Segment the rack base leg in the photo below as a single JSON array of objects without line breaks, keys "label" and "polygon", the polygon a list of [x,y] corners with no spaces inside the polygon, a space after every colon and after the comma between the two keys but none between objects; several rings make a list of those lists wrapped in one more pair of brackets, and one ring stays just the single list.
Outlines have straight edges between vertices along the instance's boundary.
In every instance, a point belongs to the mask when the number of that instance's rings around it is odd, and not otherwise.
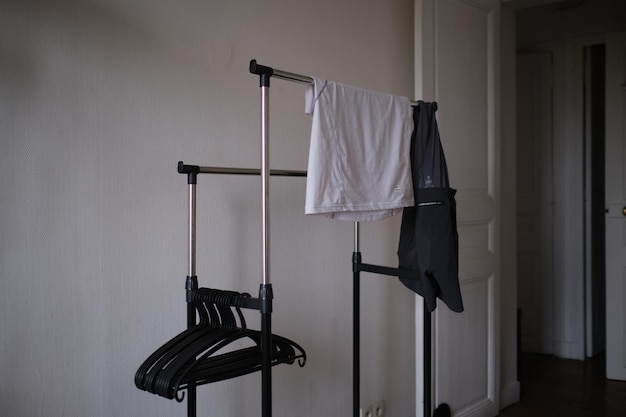
[{"label": "rack base leg", "polygon": [[354,252],[352,257],[353,265],[353,417],[360,417],[360,273],[357,266],[361,261],[361,256],[360,252]]},{"label": "rack base leg", "polygon": [[262,364],[262,417],[271,417],[272,413],[272,368],[271,364],[272,356],[272,330],[271,321],[273,293],[271,284],[261,284],[259,296],[262,302],[261,315],[261,342]]},{"label": "rack base leg", "polygon": [[[196,324],[196,310],[193,301],[192,294],[198,287],[198,283],[197,276],[193,275],[187,275],[185,286],[186,291],[187,313],[187,327],[190,328]],[[195,384],[189,384],[187,391],[187,417],[196,417],[197,413],[196,392],[196,388]]]},{"label": "rack base leg", "polygon": [[432,353],[431,336],[432,332],[431,323],[431,313],[427,310],[426,303],[423,303],[423,373],[424,380],[423,378],[424,411],[423,416],[430,416],[432,408],[432,393],[431,386],[432,380],[431,367]]}]

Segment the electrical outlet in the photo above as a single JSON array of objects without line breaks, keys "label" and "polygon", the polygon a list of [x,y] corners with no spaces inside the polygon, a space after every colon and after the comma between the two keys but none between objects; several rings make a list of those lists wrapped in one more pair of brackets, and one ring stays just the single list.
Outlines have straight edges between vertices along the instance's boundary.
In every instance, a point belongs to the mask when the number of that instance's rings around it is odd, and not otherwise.
[{"label": "electrical outlet", "polygon": [[372,405],[373,417],[386,417],[386,401],[383,399]]},{"label": "electrical outlet", "polygon": [[368,406],[364,407],[361,407],[360,410],[360,417],[374,417],[372,406]]},{"label": "electrical outlet", "polygon": [[383,399],[375,403],[364,407],[360,407],[360,417],[386,417],[386,401]]}]

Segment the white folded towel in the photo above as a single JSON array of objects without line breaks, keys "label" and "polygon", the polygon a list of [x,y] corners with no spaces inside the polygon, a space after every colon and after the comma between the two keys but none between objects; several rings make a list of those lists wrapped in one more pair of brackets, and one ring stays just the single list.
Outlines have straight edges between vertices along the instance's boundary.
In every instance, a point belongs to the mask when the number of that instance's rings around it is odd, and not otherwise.
[{"label": "white folded towel", "polygon": [[414,205],[410,158],[410,140],[413,127],[411,102],[408,98],[370,91],[313,77],[315,83],[307,87],[305,112],[313,115],[309,155],[305,210],[305,214],[317,214],[341,220],[360,221],[378,220],[399,213],[403,207]]}]

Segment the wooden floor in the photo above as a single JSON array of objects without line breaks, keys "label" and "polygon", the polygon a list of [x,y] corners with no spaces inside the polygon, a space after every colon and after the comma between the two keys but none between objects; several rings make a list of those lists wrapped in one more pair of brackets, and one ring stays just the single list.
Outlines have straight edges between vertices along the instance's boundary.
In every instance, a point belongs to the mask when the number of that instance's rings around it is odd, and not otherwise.
[{"label": "wooden floor", "polygon": [[605,364],[603,356],[584,361],[561,359],[545,355],[537,355],[523,354],[520,363],[521,401],[501,411],[499,417],[541,417],[545,416],[556,417],[626,417],[626,382],[610,381],[605,379]]}]

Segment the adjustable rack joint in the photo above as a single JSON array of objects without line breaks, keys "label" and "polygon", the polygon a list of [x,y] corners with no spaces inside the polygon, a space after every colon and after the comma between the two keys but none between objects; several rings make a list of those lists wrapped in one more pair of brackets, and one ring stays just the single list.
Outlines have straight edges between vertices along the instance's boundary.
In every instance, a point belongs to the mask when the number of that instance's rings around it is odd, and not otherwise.
[{"label": "adjustable rack joint", "polygon": [[194,291],[198,289],[198,281],[197,276],[187,276],[186,279],[185,287],[186,291],[186,302],[190,303],[193,302],[193,297]]},{"label": "adjustable rack joint", "polygon": [[183,174],[187,174],[188,178],[188,184],[197,184],[197,174],[200,173],[200,167],[196,165],[184,165],[183,161],[179,161],[177,169],[179,173]]},{"label": "adjustable rack joint", "polygon": [[259,290],[260,310],[261,314],[270,314],[273,310],[273,292],[271,284],[261,284]]},{"label": "adjustable rack joint", "polygon": [[273,68],[257,64],[256,60],[250,60],[250,65],[249,69],[250,73],[252,73],[260,76],[260,87],[269,87],[270,83],[269,81],[274,72]]},{"label": "adjustable rack joint", "polygon": [[358,272],[361,270],[360,267],[359,267],[362,261],[362,259],[361,252],[353,252],[352,259],[353,268],[353,272]]}]

